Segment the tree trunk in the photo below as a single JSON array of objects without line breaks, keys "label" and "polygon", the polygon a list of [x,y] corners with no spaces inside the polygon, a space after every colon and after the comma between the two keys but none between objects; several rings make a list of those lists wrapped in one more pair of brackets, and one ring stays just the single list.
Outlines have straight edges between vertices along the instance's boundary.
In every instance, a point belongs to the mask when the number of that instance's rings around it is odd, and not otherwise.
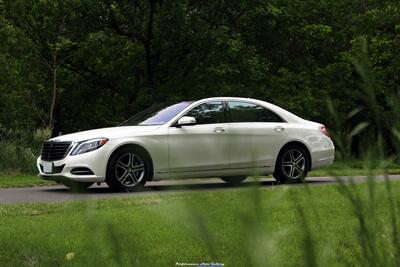
[{"label": "tree trunk", "polygon": [[57,97],[57,67],[58,69],[57,62],[57,57],[56,52],[53,53],[52,76],[52,98],[51,105],[49,113],[49,117],[48,128],[52,130],[53,130],[54,126],[54,122],[55,118],[54,117],[54,113],[56,105]]},{"label": "tree trunk", "polygon": [[149,3],[150,5],[149,10],[149,14],[147,23],[146,38],[144,46],[145,47],[146,59],[145,57],[146,63],[146,70],[147,82],[149,86],[153,89],[154,85],[154,75],[155,71],[154,69],[155,67],[153,63],[153,53],[152,49],[153,33],[153,27],[155,8],[156,3],[154,0],[150,0]]}]

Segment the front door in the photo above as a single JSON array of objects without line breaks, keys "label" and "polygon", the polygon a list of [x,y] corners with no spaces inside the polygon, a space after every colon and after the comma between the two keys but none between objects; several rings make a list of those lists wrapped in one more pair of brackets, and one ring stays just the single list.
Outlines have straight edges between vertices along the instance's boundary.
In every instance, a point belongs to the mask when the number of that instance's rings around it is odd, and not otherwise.
[{"label": "front door", "polygon": [[214,101],[201,104],[188,111],[184,116],[190,116],[196,118],[196,124],[192,125],[177,127],[171,126],[169,129],[169,166],[171,172],[186,172],[214,170],[229,168],[229,128],[226,122],[226,112],[223,102],[219,101]]}]

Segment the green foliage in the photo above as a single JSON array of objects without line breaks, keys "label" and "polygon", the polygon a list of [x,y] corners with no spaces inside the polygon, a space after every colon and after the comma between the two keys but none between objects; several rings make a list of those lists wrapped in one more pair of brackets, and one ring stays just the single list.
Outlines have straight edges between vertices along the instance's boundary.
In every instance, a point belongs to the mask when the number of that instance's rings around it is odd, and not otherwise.
[{"label": "green foliage", "polygon": [[38,154],[38,152],[33,150],[30,148],[19,145],[14,142],[0,141],[0,171],[4,172],[19,173],[26,173],[33,174],[37,172],[36,166],[35,162]]},{"label": "green foliage", "polygon": [[[38,128],[51,128],[54,135],[92,128],[114,125],[153,103],[225,95],[260,98],[282,106],[303,117],[323,123],[329,127],[335,137],[353,134],[350,140],[335,140],[343,158],[359,156],[362,144],[367,139],[377,139],[376,119],[379,114],[383,140],[393,140],[393,128],[398,129],[400,125],[392,125],[390,118],[398,118],[400,58],[400,4],[396,1],[384,0],[358,1],[260,1],[181,1],[131,1],[57,0],[49,1],[5,0],[0,2],[0,64],[2,68],[0,75],[0,123],[4,128],[31,133]],[[366,74],[374,80],[366,83],[374,90],[365,91],[363,68],[368,70]],[[390,141],[385,144],[386,155],[395,154]],[[329,115],[331,110],[336,112],[336,119]]]},{"label": "green foliage", "polygon": [[32,135],[24,131],[18,131],[2,128],[0,124],[0,173],[21,174],[21,173],[28,174],[37,174],[36,164],[36,160],[40,152],[43,142],[50,138],[51,134],[51,130],[47,128],[41,129],[37,129]]},{"label": "green foliage", "polygon": [[50,139],[51,135],[51,129],[47,128],[42,128],[44,129],[37,129],[34,134],[33,137],[33,145],[31,145],[31,146],[38,151],[40,150],[43,143],[49,139]]}]

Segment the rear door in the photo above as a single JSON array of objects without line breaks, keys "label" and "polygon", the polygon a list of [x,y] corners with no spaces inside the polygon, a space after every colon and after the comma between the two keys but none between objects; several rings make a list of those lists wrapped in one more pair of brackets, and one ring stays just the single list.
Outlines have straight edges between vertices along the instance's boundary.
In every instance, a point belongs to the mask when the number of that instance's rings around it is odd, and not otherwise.
[{"label": "rear door", "polygon": [[171,172],[189,172],[196,171],[215,170],[229,168],[229,125],[226,121],[226,111],[225,104],[221,101],[213,101],[198,105],[186,113],[184,116],[190,116],[196,118],[196,124],[187,126],[177,127],[171,126],[169,129],[169,166]]},{"label": "rear door", "polygon": [[265,167],[273,166],[276,157],[287,136],[285,129],[287,124],[282,118],[270,110],[254,103],[241,101],[228,101],[228,105],[230,120],[230,162],[232,168],[242,168]]}]

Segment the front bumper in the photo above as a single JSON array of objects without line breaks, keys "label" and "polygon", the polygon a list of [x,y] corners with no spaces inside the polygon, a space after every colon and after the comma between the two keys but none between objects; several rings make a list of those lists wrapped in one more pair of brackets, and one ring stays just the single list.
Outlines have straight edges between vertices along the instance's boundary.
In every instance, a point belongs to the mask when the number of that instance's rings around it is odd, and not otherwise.
[{"label": "front bumper", "polygon": [[[43,166],[45,162],[39,157],[37,160],[37,167],[39,172],[38,176],[46,180],[60,181],[67,180],[71,180],[79,182],[105,182],[107,160],[107,156],[103,155],[105,154],[103,148],[100,149],[79,155],[75,155],[73,156],[67,155],[64,159],[52,162],[53,169],[51,173],[45,173]],[[76,170],[81,170],[86,168],[92,172],[76,172]]]}]

